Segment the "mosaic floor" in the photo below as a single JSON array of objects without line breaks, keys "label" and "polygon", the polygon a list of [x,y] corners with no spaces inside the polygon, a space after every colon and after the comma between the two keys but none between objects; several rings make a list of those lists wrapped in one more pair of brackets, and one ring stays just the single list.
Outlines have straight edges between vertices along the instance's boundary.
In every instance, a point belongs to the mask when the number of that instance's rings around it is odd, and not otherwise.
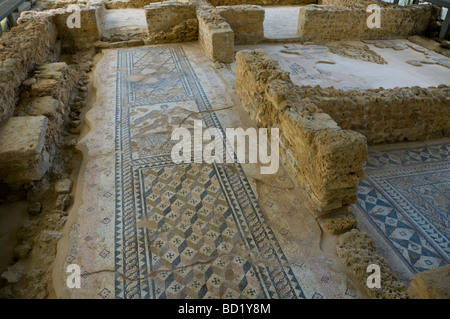
[{"label": "mosaic floor", "polygon": [[[281,168],[275,176],[261,177],[255,164],[173,164],[170,155],[170,134],[177,125],[192,128],[194,119],[202,119],[204,127],[215,127],[223,131],[225,127],[245,127],[249,124],[244,112],[240,112],[232,97],[196,42],[180,45],[149,46],[129,49],[106,50],[95,71],[97,99],[86,117],[91,130],[79,143],[85,155],[78,185],[81,200],[74,204],[67,252],[59,252],[64,260],[61,272],[63,279],[68,264],[78,264],[81,269],[81,289],[61,288],[60,296],[70,298],[349,298],[364,297],[354,286],[336,257],[333,242],[323,241],[321,231],[312,214],[305,208],[297,190]],[[214,111],[232,106],[232,111]]]},{"label": "mosaic floor", "polygon": [[366,166],[366,178],[360,185],[356,212],[360,226],[370,233],[373,238],[378,238],[377,243],[380,249],[397,269],[398,273],[405,279],[410,279],[416,273],[448,264],[450,259],[450,139],[446,139],[431,143],[413,143],[374,147],[370,150]]}]

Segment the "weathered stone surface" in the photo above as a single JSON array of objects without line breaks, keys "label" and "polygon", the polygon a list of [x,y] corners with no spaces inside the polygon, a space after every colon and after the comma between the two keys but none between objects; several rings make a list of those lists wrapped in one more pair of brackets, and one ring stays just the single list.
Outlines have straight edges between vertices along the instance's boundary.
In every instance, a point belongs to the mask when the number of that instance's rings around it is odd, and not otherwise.
[{"label": "weathered stone surface", "polygon": [[2,273],[1,277],[6,280],[8,284],[13,284],[18,282],[24,277],[25,273],[25,263],[23,262],[18,262],[13,265],[9,267],[8,267],[6,271]]},{"label": "weathered stone surface", "polygon": [[131,8],[143,8],[150,3],[161,2],[168,1],[166,0],[107,0],[109,1],[105,1],[105,7],[108,9],[112,9]]},{"label": "weathered stone surface", "polygon": [[430,270],[429,270],[416,274],[410,284],[408,289],[408,293],[411,298],[418,299],[450,299],[450,264]]},{"label": "weathered stone surface", "polygon": [[214,6],[233,5],[243,5],[247,4],[258,5],[284,5],[305,4],[314,3],[317,1],[315,0],[207,0],[207,2]]},{"label": "weathered stone surface", "polygon": [[44,148],[45,136],[48,120],[43,116],[28,116],[26,117],[16,117],[8,119],[0,129],[0,163],[18,160],[26,157],[40,154]]},{"label": "weathered stone surface", "polygon": [[100,1],[89,1],[88,3],[77,5],[80,13],[80,28],[69,28],[67,22],[69,16],[73,14],[74,10],[70,7],[63,9],[56,9],[51,13],[60,37],[63,49],[69,52],[73,52],[74,50],[85,49],[89,48],[93,42],[98,41],[100,36],[100,29],[98,21],[101,9],[104,9],[104,4]]},{"label": "weathered stone surface", "polygon": [[30,244],[31,243],[29,243],[25,241],[26,242],[24,242],[20,244],[15,247],[14,252],[15,257],[16,257],[20,259],[26,258],[29,254],[32,248]]},{"label": "weathered stone surface", "polygon": [[236,6],[226,6],[216,7],[219,13],[229,24],[234,33],[234,42],[236,45],[247,44],[256,44],[264,40],[264,28],[263,24],[264,22],[265,12],[262,7],[254,5],[238,5]]},{"label": "weathered stone surface", "polygon": [[60,49],[60,45],[57,39],[57,31],[55,25],[46,17],[41,17],[30,21],[21,23],[16,27],[12,28],[10,32],[4,33],[0,38],[0,121],[7,119],[13,115],[18,98],[18,89],[23,80],[27,78],[29,72],[38,64],[55,61],[59,58]]},{"label": "weathered stone surface", "polygon": [[310,198],[310,205],[316,210],[323,212],[339,208],[355,202],[358,183],[364,178],[363,163],[367,154],[367,148],[366,139],[361,134],[347,130],[342,130],[328,114],[324,113],[311,102],[302,103],[299,93],[300,88],[293,84],[288,73],[281,70],[278,63],[260,49],[252,51],[239,51],[236,56],[236,87],[237,93],[246,106],[252,118],[257,122],[259,127],[280,127],[281,158],[283,163],[301,187],[305,189]]},{"label": "weathered stone surface", "polygon": [[72,182],[70,179],[66,178],[64,179],[58,180],[55,184],[55,192],[59,194],[65,194],[70,193],[71,188],[72,186]]},{"label": "weathered stone surface", "polygon": [[40,179],[46,172],[50,165],[49,156],[44,147],[46,134],[48,125],[48,119],[44,116],[27,116],[23,117],[14,117],[7,120],[0,128],[0,179],[7,183],[18,184]]},{"label": "weathered stone surface", "polygon": [[357,227],[357,221],[351,217],[347,216],[346,217],[342,217],[330,219],[324,222],[324,228],[333,234],[341,234],[346,232]]},{"label": "weathered stone surface", "polygon": [[78,75],[76,71],[68,66],[65,62],[57,62],[42,65],[36,68],[35,74],[36,82],[35,84],[31,85],[30,95],[33,97],[50,96],[57,100],[64,105],[68,104],[69,97],[71,92],[78,80]]},{"label": "weathered stone surface", "polygon": [[[360,282],[361,287],[365,287],[366,292],[370,298],[395,299],[403,299],[408,298],[405,285],[392,272],[385,258],[379,255],[371,239],[363,232],[356,229],[350,231],[340,235],[336,249],[339,257],[343,263],[354,277]],[[381,281],[381,288],[368,288],[366,284],[368,276],[367,267],[372,264],[376,264],[380,267]]]},{"label": "weathered stone surface", "polygon": [[153,3],[144,7],[147,21],[149,37],[148,41],[152,43],[168,43],[193,41],[198,39],[198,23],[196,15],[196,5],[184,4],[174,1],[166,1],[161,3]]},{"label": "weathered stone surface", "polygon": [[50,96],[44,96],[42,97],[36,97],[31,99],[29,103],[25,103],[22,107],[18,106],[17,115],[22,116],[30,115],[31,116],[37,116],[41,115],[46,116],[50,120],[54,120],[57,116],[59,106],[59,101]]},{"label": "weathered stone surface", "polygon": [[435,17],[438,12],[434,6],[417,5],[401,6],[381,6],[381,28],[369,28],[367,25],[367,19],[371,13],[366,13],[366,6],[353,6],[349,7],[345,6],[323,5],[310,5],[300,8],[298,29],[298,33],[304,41],[358,39],[379,39],[400,38],[412,35],[424,33],[427,29],[430,21]]},{"label": "weathered stone surface", "polygon": [[63,194],[58,196],[55,204],[55,210],[65,210],[70,203],[71,200],[70,195],[66,194]]},{"label": "weathered stone surface", "polygon": [[211,61],[229,63],[233,62],[234,54],[234,34],[230,26],[226,21],[219,13],[216,8],[210,7],[199,7],[197,10],[197,18],[199,22],[199,41]]},{"label": "weathered stone surface", "polygon": [[40,241],[45,242],[55,241],[59,240],[62,236],[62,233],[58,231],[50,230],[46,230],[42,232],[39,238]]},{"label": "weathered stone surface", "polygon": [[355,90],[342,90],[331,88],[309,87],[304,85],[299,92],[303,101],[313,103],[333,118],[341,128],[356,131],[366,136],[368,143],[373,144],[432,139],[450,135],[450,86],[443,85],[438,87],[422,88],[417,87],[407,88]]}]

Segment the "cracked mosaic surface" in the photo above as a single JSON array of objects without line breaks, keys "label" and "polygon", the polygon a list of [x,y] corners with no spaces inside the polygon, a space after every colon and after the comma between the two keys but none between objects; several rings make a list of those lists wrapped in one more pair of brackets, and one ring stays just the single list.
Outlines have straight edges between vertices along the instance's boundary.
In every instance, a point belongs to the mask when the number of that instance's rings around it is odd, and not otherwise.
[{"label": "cracked mosaic surface", "polygon": [[[88,115],[93,127],[81,142],[87,147],[87,156],[82,181],[83,201],[77,209],[77,220],[72,224],[69,248],[64,264],[77,263],[82,268],[82,289],[69,291],[71,298],[247,298],[357,298],[362,296],[342,270],[337,266],[334,251],[325,254],[320,247],[320,232],[313,215],[306,211],[299,217],[297,210],[304,206],[292,191],[293,186],[281,173],[265,182],[247,175],[252,169],[238,164],[173,164],[170,155],[171,146],[170,135],[174,127],[181,126],[192,129],[194,119],[203,121],[203,127],[214,127],[224,131],[224,123],[239,125],[239,120],[230,119],[214,111],[227,105],[229,97],[222,90],[223,85],[196,44],[151,46],[105,51],[97,73],[97,86],[101,91],[95,106]],[[280,190],[283,190],[284,198],[280,201]]]},{"label": "cracked mosaic surface", "polygon": [[398,148],[369,152],[366,168],[366,179],[360,183],[358,198],[358,208],[382,236],[388,245],[411,272],[416,273],[448,264],[450,260],[450,222],[449,218],[450,206],[450,164],[449,157],[450,145],[447,141],[438,144],[409,147],[404,144]]}]

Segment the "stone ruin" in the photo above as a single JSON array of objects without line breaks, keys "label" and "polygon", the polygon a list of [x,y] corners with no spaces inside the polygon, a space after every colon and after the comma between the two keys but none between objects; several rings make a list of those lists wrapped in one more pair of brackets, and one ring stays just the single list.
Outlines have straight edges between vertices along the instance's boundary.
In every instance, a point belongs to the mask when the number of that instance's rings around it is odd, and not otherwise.
[{"label": "stone ruin", "polygon": [[[408,87],[393,89],[346,90],[294,85],[288,73],[282,70],[277,62],[262,50],[246,50],[235,53],[235,45],[266,43],[263,25],[266,10],[260,5],[283,5],[302,4],[299,15],[298,33],[300,41],[314,41],[403,38],[428,32],[432,21],[436,21],[439,10],[434,5],[414,5],[405,7],[378,2],[389,31],[357,27],[365,23],[365,7],[375,1],[323,0],[318,4],[313,0],[232,0],[184,0],[159,2],[147,0],[75,1],[80,9],[81,29],[68,29],[67,20],[72,13],[63,2],[56,2],[46,10],[22,12],[15,28],[0,37],[0,180],[11,192],[24,191],[31,202],[39,201],[39,190],[49,183],[65,183],[69,175],[67,156],[74,152],[74,140],[81,131],[81,115],[85,106],[93,57],[103,49],[157,44],[198,41],[211,62],[218,64],[236,63],[236,93],[258,127],[284,127],[280,138],[282,162],[298,185],[306,192],[310,208],[319,216],[328,215],[339,224],[342,218],[348,223],[348,206],[356,202],[358,184],[364,178],[364,164],[367,154],[367,145],[405,141],[413,141],[450,136],[450,86],[445,84],[431,88]],[[105,15],[109,9],[136,8],[145,10],[146,30],[128,34],[120,40],[105,31]],[[345,240],[360,240],[367,245],[368,239],[355,231],[345,233],[356,226],[351,222],[341,232],[347,234],[338,248],[338,253],[351,269],[351,248]],[[70,186],[53,197],[59,226],[64,224],[67,207],[70,203]],[[405,289],[392,274],[390,289],[400,291],[392,296],[381,291],[371,297],[406,297]],[[39,298],[48,296],[42,287],[31,296]],[[51,233],[51,241],[55,244],[59,236]],[[372,247],[369,255],[377,254]],[[56,226],[49,231],[60,231]]]}]

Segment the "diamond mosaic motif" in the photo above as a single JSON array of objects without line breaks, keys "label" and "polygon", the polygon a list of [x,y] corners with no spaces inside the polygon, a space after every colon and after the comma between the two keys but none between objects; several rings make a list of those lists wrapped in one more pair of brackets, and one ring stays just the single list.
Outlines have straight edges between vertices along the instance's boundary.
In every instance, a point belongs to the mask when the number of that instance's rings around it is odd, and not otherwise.
[{"label": "diamond mosaic motif", "polygon": [[434,145],[405,149],[397,149],[381,152],[370,152],[366,163],[366,179],[359,184],[358,202],[357,206],[382,235],[409,269],[415,273],[445,265],[450,262],[450,202],[448,194],[450,187],[450,166],[449,157],[450,143],[443,143]]}]

